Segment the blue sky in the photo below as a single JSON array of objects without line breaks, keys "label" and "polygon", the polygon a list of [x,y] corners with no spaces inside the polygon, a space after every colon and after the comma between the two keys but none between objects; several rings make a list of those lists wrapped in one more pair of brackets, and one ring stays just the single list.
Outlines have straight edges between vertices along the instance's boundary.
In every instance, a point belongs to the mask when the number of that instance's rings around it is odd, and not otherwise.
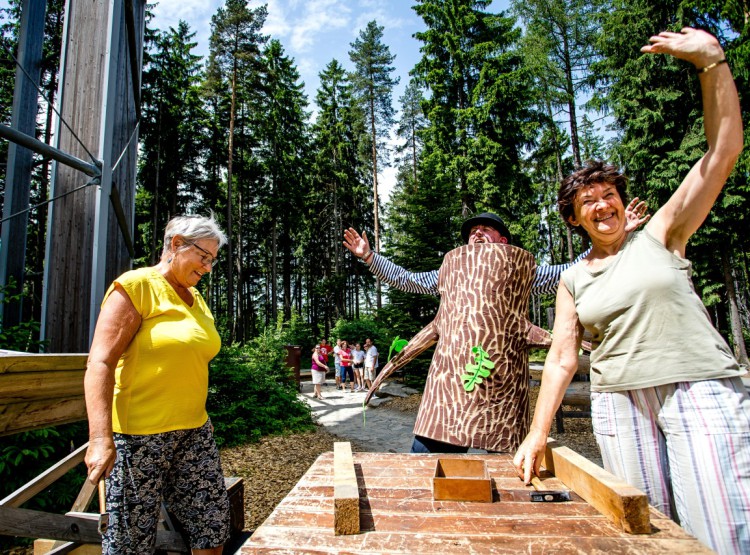
[{"label": "blue sky", "polygon": [[[409,80],[408,71],[418,62],[420,42],[412,37],[415,32],[424,29],[423,22],[411,8],[414,3],[407,0],[271,0],[265,2],[251,0],[249,5],[254,8],[267,2],[269,14],[263,31],[282,42],[287,55],[294,59],[305,85],[309,100],[312,105],[319,82],[318,74],[332,58],[336,58],[346,69],[351,69],[348,53],[350,46],[369,21],[376,20],[384,29],[383,41],[395,56],[395,74],[402,79],[394,94],[394,107],[398,107],[398,100]],[[196,33],[197,48],[196,53],[207,56],[211,17],[225,0],[160,0],[153,10],[155,15],[152,25],[163,30],[176,25],[180,19],[185,20]],[[510,0],[494,0],[489,11],[506,10]]]}]

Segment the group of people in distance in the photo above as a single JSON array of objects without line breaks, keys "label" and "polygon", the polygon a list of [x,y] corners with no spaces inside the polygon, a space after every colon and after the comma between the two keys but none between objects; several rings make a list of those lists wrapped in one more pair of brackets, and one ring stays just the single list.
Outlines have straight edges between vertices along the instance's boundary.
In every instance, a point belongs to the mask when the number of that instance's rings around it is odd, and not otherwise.
[{"label": "group of people in distance", "polygon": [[[715,551],[724,554],[750,553],[750,399],[740,377],[744,372],[715,328],[692,286],[686,248],[688,240],[704,221],[734,166],[744,143],[737,90],[717,38],[689,27],[678,33],[664,32],[650,38],[643,53],[672,55],[695,66],[702,93],[707,149],[670,198],[650,219],[642,216],[642,204],[626,202],[626,179],[613,165],[591,162],[562,181],[557,204],[565,223],[591,240],[592,247],[575,265],[538,267],[533,290],[546,291],[558,286],[553,338],[530,431],[516,448],[513,463],[525,483],[538,471],[554,414],[577,367],[577,356],[584,330],[591,332],[592,422],[606,469],[647,493],[650,502]],[[229,505],[212,426],[206,410],[209,362],[219,351],[220,341],[211,312],[195,286],[213,267],[226,238],[212,217],[174,217],[165,228],[163,255],[156,266],[126,272],[115,280],[105,295],[90,351],[84,385],[91,438],[85,460],[91,483],[106,477],[109,524],[102,542],[104,554],[153,554],[162,501],[166,501],[186,533],[191,551],[197,554],[220,554],[229,535]],[[437,272],[410,274],[371,250],[366,238],[349,228],[343,244],[385,282],[408,290],[437,294]],[[365,359],[339,344],[337,383],[345,385],[351,365],[354,384],[367,388],[375,378],[377,352],[369,338],[364,345]],[[510,233],[497,215],[485,214],[464,224],[463,239],[472,245],[511,243]],[[334,349],[324,341],[313,350],[313,370],[325,374]],[[438,450],[441,446],[422,438],[421,449]],[[364,373],[356,382],[356,361],[362,361]],[[374,351],[368,373],[368,350]]]},{"label": "group of people in distance", "polygon": [[313,348],[311,360],[312,380],[314,387],[313,398],[322,399],[321,386],[325,382],[326,374],[330,370],[329,358],[332,354],[334,358],[335,380],[337,390],[345,390],[348,382],[350,392],[368,391],[375,379],[378,366],[378,351],[371,339],[367,338],[364,343],[364,350],[360,343],[355,343],[354,348],[350,348],[347,341],[338,338],[336,346],[331,346],[325,338]]}]

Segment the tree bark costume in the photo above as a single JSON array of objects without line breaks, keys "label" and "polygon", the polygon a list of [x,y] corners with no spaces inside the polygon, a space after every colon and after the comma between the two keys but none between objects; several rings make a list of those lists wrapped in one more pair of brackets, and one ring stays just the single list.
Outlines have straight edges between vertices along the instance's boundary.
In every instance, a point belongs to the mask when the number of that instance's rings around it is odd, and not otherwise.
[{"label": "tree bark costume", "polygon": [[528,346],[549,347],[550,334],[534,325],[527,319],[529,298],[536,266],[533,255],[526,251],[506,244],[471,244],[454,249],[445,256],[439,272],[438,286],[442,300],[435,319],[417,334],[380,372],[365,400],[365,405],[385,378],[437,342],[413,434],[456,445],[494,451],[513,451],[521,444],[529,429],[529,391]]}]

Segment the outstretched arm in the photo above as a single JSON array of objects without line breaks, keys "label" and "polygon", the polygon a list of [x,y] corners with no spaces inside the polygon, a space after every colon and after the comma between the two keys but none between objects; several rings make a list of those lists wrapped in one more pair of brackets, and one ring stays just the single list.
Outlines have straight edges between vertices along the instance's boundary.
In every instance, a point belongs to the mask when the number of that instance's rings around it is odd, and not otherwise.
[{"label": "outstretched arm", "polygon": [[363,260],[368,266],[371,272],[388,285],[403,291],[439,296],[438,285],[438,271],[422,272],[411,272],[393,263],[386,258],[372,251],[365,232],[360,236],[358,232],[351,227],[344,231],[344,240],[343,245],[355,256]]},{"label": "outstretched arm", "polygon": [[743,140],[741,114],[736,87],[719,42],[715,37],[703,31],[685,27],[680,33],[666,32],[650,37],[650,44],[642,47],[641,52],[653,54],[668,54],[691,63],[697,68],[701,87],[704,115],[704,129],[708,145],[708,151],[691,169],[681,184],[669,200],[654,216],[648,226],[649,232],[672,252],[684,257],[686,244],[688,240],[704,221],[730,174],[742,149]]}]

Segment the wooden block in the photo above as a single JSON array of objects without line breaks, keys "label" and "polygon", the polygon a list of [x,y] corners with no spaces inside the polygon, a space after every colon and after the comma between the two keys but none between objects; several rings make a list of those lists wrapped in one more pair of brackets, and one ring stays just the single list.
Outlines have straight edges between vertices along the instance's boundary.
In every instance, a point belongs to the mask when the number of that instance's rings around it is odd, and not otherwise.
[{"label": "wooden block", "polygon": [[[66,542],[46,539],[36,539],[33,545],[34,555],[43,555],[66,544]],[[102,552],[102,548],[100,544],[81,544],[67,552],[73,555],[100,555]]]},{"label": "wooden block", "polygon": [[648,499],[644,493],[566,447],[558,445],[552,439],[547,445],[544,467],[561,481],[624,531],[633,534],[650,534],[652,530],[649,515]]},{"label": "wooden block", "polygon": [[244,480],[240,477],[225,477],[225,483],[229,499],[230,511],[230,529],[233,534],[243,532],[245,522],[244,493]]},{"label": "wooden block", "polygon": [[336,535],[358,534],[360,530],[359,499],[359,492],[350,442],[334,442],[334,531]]},{"label": "wooden block", "polygon": [[485,461],[476,459],[456,459],[446,458],[437,460],[433,482],[433,499],[438,500],[492,502],[492,484],[486,466]]}]

